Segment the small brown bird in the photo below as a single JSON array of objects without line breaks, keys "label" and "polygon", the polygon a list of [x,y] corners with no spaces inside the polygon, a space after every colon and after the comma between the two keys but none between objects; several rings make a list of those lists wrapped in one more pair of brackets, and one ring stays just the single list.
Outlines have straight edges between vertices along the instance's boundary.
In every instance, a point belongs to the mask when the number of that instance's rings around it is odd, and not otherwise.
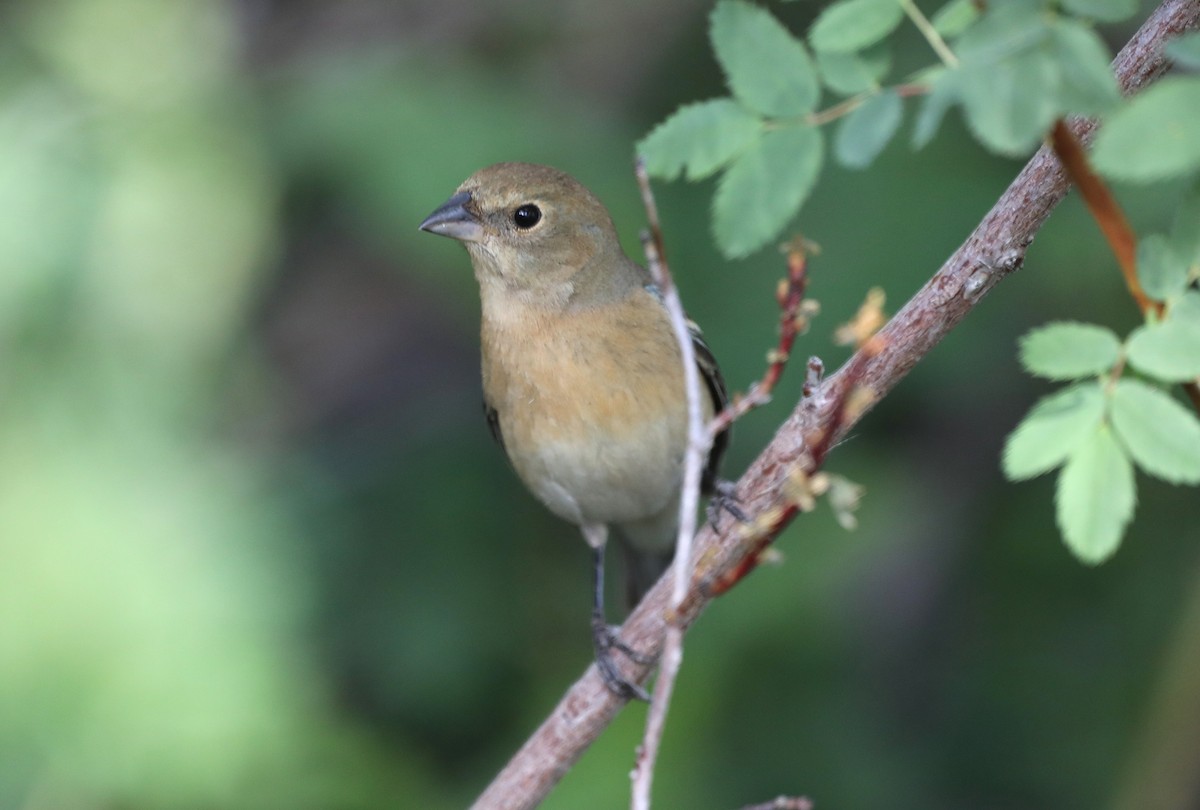
[{"label": "small brown bird", "polygon": [[[639,661],[642,657],[621,642],[606,621],[603,600],[603,553],[610,526],[625,552],[632,605],[669,564],[675,541],[687,430],[687,410],[681,354],[660,295],[647,271],[624,254],[608,210],[585,188],[568,174],[545,166],[523,163],[501,163],[482,169],[466,180],[452,197],[423,221],[419,229],[460,240],[467,248],[480,289],[483,393],[487,423],[525,485],[556,515],[580,527],[594,554],[593,640],[598,668],[607,686],[619,696],[647,698],[645,691],[623,677],[612,659],[614,649]],[[715,360],[694,324],[691,337],[707,392],[705,417],[725,407],[727,395]],[[704,494],[712,494],[728,434],[722,433],[713,444],[702,479]]]}]

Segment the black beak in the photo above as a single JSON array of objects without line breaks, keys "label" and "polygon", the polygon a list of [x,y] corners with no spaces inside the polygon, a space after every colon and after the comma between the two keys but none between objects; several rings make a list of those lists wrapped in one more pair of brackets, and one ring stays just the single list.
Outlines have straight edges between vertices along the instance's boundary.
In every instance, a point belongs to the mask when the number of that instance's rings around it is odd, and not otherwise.
[{"label": "black beak", "polygon": [[477,217],[468,210],[467,206],[472,200],[470,193],[465,191],[457,193],[430,214],[419,226],[420,230],[466,242],[477,242],[483,239],[483,227]]}]

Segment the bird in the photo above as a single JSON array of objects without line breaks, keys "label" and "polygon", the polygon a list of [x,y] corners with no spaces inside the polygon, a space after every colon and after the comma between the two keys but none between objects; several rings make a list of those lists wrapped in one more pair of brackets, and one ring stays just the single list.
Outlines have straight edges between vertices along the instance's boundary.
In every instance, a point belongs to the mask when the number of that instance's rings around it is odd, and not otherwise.
[{"label": "bird", "polygon": [[[617,652],[645,665],[650,660],[624,644],[607,621],[604,600],[604,554],[610,529],[626,557],[627,600],[633,605],[670,563],[677,531],[687,433],[687,406],[682,355],[660,291],[648,271],[623,252],[613,220],[604,205],[575,178],[557,169],[532,163],[506,162],[484,167],[467,178],[447,200],[420,223],[420,230],[454,239],[465,245],[480,291],[482,388],[487,424],[521,481],[549,511],[579,528],[593,554],[592,640],[598,670],[606,686],[619,697],[649,700],[644,688],[624,678],[613,657]],[[726,407],[728,394],[717,364],[698,327],[689,321],[690,338],[705,391],[702,406],[706,420]],[[714,438],[702,475],[702,494],[728,493],[717,473],[730,436],[727,430]]]}]

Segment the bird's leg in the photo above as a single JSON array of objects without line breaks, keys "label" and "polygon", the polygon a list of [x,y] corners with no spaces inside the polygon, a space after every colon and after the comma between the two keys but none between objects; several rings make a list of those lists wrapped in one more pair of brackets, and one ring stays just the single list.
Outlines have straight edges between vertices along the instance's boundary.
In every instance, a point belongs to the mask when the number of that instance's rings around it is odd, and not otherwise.
[{"label": "bird's leg", "polygon": [[719,479],[713,482],[713,488],[706,511],[707,518],[715,529],[719,529],[721,513],[726,512],[742,523],[747,523],[751,520],[740,507],[740,500],[737,495],[735,481]]},{"label": "bird's leg", "polygon": [[614,651],[619,652],[639,664],[648,665],[652,660],[628,646],[619,639],[614,628],[607,623],[604,605],[604,550],[608,527],[601,525],[588,525],[583,527],[584,535],[593,551],[594,567],[593,583],[594,587],[591,626],[597,668],[607,688],[617,696],[628,699],[636,698],[648,702],[649,696],[645,689],[625,678],[614,661]]}]

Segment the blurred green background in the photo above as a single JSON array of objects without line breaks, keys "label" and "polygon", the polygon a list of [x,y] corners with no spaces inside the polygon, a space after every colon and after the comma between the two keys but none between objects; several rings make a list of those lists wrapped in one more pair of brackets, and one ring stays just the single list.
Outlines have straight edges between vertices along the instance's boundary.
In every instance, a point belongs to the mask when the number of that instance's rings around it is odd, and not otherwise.
[{"label": "blurred green background", "polygon": [[[705,35],[708,1],[447,3],[371,0],[12,0],[0,5],[0,808],[457,808],[468,804],[588,663],[588,556],[574,529],[553,519],[519,486],[480,418],[475,285],[461,247],[415,228],[473,170],[500,159],[550,163],[573,173],[609,204],[632,256],[643,219],[630,167],[632,144],[678,104],[723,93]],[[1003,436],[1047,387],[1020,374],[1014,340],[1046,319],[1100,320],[1124,331],[1137,319],[1111,259],[1077,201],[1068,200],[1034,244],[1025,269],[999,287],[837,450],[828,466],[868,487],[856,533],[840,531],[826,508],[800,520],[779,540],[784,565],[762,569],[713,606],[692,632],[655,786],[659,807],[730,808],[783,793],[811,795],[819,808],[1200,808],[1200,525],[1197,494],[1141,478],[1138,516],[1118,556],[1099,570],[1080,567],[1056,538],[1050,479],[1011,487],[998,471]],[[796,225],[823,246],[810,290],[824,311],[799,349],[836,366],[847,354],[829,336],[873,284],[885,287],[893,310],[955,249],[1020,167],[982,154],[952,117],[938,141],[920,154],[896,143],[870,172],[827,171]],[[686,301],[737,389],[759,374],[775,331],[774,287],[783,263],[772,250],[735,264],[718,258],[706,222],[712,185],[660,187],[669,253]],[[553,808],[623,807],[645,707],[629,707],[544,805]],[[800,369],[789,370],[774,403],[739,424],[725,473],[737,477],[799,396]],[[1168,222],[1176,191],[1119,189],[1138,227],[1159,230]],[[895,46],[903,70],[932,61],[908,31]],[[800,31],[820,6],[799,2],[774,9]],[[1131,28],[1104,31],[1119,46]]]}]

